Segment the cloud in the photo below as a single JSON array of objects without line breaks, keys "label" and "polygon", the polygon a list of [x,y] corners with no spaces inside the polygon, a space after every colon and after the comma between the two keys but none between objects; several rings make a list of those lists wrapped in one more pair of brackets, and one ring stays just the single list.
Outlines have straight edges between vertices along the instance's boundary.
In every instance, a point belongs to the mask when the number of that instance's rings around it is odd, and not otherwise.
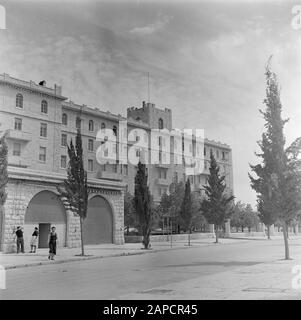
[{"label": "cloud", "polygon": [[132,35],[133,34],[141,36],[146,35],[150,35],[161,30],[169,23],[172,18],[173,17],[166,15],[162,15],[164,16],[159,16],[158,20],[154,23],[143,27],[136,27],[129,31]]}]

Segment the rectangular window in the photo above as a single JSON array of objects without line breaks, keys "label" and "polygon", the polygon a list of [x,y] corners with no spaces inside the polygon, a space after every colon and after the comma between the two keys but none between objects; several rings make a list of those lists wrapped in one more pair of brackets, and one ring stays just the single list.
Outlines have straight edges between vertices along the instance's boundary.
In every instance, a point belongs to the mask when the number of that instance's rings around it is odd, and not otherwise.
[{"label": "rectangular window", "polygon": [[206,147],[204,147],[204,156],[206,156]]},{"label": "rectangular window", "polygon": [[113,143],[112,146],[112,153],[115,154],[117,153],[117,143]]},{"label": "rectangular window", "polygon": [[67,168],[67,156],[63,155],[61,157],[61,168],[65,168],[63,169]]},{"label": "rectangular window", "polygon": [[108,149],[107,147],[104,151],[104,157],[108,157]]},{"label": "rectangular window", "polygon": [[167,170],[165,169],[159,169],[159,178],[162,179],[166,179],[167,177]]},{"label": "rectangular window", "polygon": [[13,144],[13,155],[16,156],[21,156],[21,144],[16,142],[16,143]]},{"label": "rectangular window", "polygon": [[43,123],[41,123],[40,132],[40,136],[43,137],[47,137],[47,124]]},{"label": "rectangular window", "polygon": [[94,151],[94,143],[93,139],[89,139],[88,142],[88,151]]},{"label": "rectangular window", "polygon": [[218,159],[219,157],[219,150],[216,150],[216,155]]},{"label": "rectangular window", "polygon": [[15,124],[14,126],[15,130],[21,131],[22,129],[22,119],[20,118],[15,118]]},{"label": "rectangular window", "polygon": [[94,172],[92,171],[94,171],[94,167],[93,160],[89,159],[88,162],[88,171]]},{"label": "rectangular window", "polygon": [[67,145],[67,134],[62,134],[61,137],[61,146],[62,146],[66,147]]},{"label": "rectangular window", "polygon": [[124,171],[125,175],[128,175],[128,165],[124,165]]},{"label": "rectangular window", "polygon": [[113,164],[113,172],[116,173],[117,173],[117,164]]},{"label": "rectangular window", "polygon": [[39,161],[44,162],[46,162],[46,147],[40,147],[39,152]]}]

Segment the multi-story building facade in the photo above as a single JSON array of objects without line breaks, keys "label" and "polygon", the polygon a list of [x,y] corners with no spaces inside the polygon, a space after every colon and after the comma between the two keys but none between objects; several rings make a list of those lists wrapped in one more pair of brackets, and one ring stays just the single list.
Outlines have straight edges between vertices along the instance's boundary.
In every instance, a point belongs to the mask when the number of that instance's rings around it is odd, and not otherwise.
[{"label": "multi-story building facade", "polygon": [[[79,220],[61,200],[57,191],[57,187],[66,177],[66,134],[68,139],[75,136],[77,123],[76,118],[81,110],[71,103],[64,106],[66,98],[62,95],[61,88],[56,85],[52,88],[16,79],[6,74],[0,76],[0,130],[6,133],[8,148],[8,167],[9,181],[7,187],[8,196],[1,219],[1,249],[6,252],[15,250],[14,232],[17,226],[24,227],[25,244],[28,245],[34,227],[38,226],[40,231],[39,242],[39,247],[46,247],[49,230],[51,225],[56,226],[60,245],[71,247],[80,246],[80,225]],[[84,224],[84,239],[87,244],[106,242],[120,244],[124,242],[123,225],[123,199],[125,184],[119,181],[101,179],[90,173],[88,182],[90,188],[88,216]],[[83,127],[84,145],[90,136],[89,130],[85,128],[85,118],[81,126]],[[89,166],[90,153],[86,152],[86,165]],[[82,117],[87,117],[90,115],[87,111]],[[110,122],[110,116],[106,121]]]},{"label": "multi-story building facade", "polygon": [[[36,225],[40,228],[39,247],[47,246],[47,237],[50,226],[56,225],[61,245],[70,247],[79,245],[80,236],[79,221],[59,197],[56,188],[65,178],[68,164],[67,145],[75,136],[79,128],[82,134],[85,166],[88,173],[88,182],[90,190],[88,215],[84,224],[84,239],[87,244],[108,242],[115,243],[123,243],[123,198],[125,190],[134,193],[134,182],[138,160],[147,163],[150,190],[155,201],[159,201],[163,193],[167,192],[172,181],[184,180],[189,177],[194,191],[201,192],[208,173],[210,152],[213,152],[226,178],[228,191],[233,192],[232,163],[231,148],[227,145],[205,139],[202,144],[198,144],[193,136],[187,137],[187,144],[183,134],[172,133],[172,111],[168,109],[157,109],[154,104],[143,102],[142,108],[128,108],[126,117],[75,103],[63,96],[61,87],[56,85],[49,89],[44,83],[38,84],[13,78],[6,74],[0,76],[0,131],[6,134],[9,151],[8,160],[9,183],[7,188],[8,196],[1,220],[1,249],[10,252],[14,247],[14,232],[17,226],[24,226],[25,242],[28,243],[32,230]],[[195,159],[204,164],[203,170],[189,174],[182,162],[183,152],[187,146],[186,159]]]},{"label": "multi-story building facade", "polygon": [[[202,139],[198,144],[192,129],[192,135],[185,136],[182,132],[178,133],[173,129],[172,120],[172,111],[166,108],[163,110],[156,108],[154,104],[143,102],[142,108],[128,108],[127,113],[127,117],[128,121],[141,121],[147,124],[150,131],[153,129],[159,130],[155,136],[154,143],[151,144],[150,150],[155,151],[157,142],[158,153],[159,157],[162,149],[161,156],[149,168],[149,182],[151,193],[153,194],[155,201],[159,201],[161,196],[164,192],[168,192],[169,185],[174,181],[184,181],[188,178],[190,179],[192,191],[203,192],[207,177],[209,175],[210,157],[211,152],[215,156],[216,160],[220,167],[221,173],[226,176],[225,180],[228,193],[233,193],[233,184],[232,153],[231,148],[226,144],[206,139]],[[201,165],[198,170],[193,171],[191,175],[184,163],[189,163],[189,157],[192,162],[199,161]],[[187,146],[187,152],[183,151]],[[182,160],[184,155],[186,161]]]}]

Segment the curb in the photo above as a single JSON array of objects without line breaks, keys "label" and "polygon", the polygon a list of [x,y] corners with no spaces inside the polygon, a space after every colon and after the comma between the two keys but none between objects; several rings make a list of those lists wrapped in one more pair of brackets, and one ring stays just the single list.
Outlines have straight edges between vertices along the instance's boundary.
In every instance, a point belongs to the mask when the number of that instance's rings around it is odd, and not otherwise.
[{"label": "curb", "polygon": [[[48,261],[48,260],[36,262],[32,262],[21,264],[4,266],[5,270],[9,270],[30,267],[46,265],[61,264],[70,262],[83,261],[101,259],[117,257],[126,256],[130,256],[147,254],[152,253],[163,252],[173,250],[187,249],[194,248],[202,246],[206,246],[217,245],[213,242],[211,243],[197,243],[194,245],[189,246],[187,245],[185,246],[160,249],[156,249],[144,250],[141,248],[142,252],[138,251],[133,252],[127,251],[120,253],[115,254],[90,256],[80,257],[72,256],[72,258],[60,260]],[[232,238],[231,240],[238,240],[240,243],[242,239],[242,242],[248,241],[249,239]],[[232,245],[236,243],[234,242],[232,243],[219,243],[225,245]]]},{"label": "curb", "polygon": [[155,249],[147,250],[139,252],[124,252],[116,254],[95,256],[77,257],[69,259],[60,260],[48,261],[44,261],[28,263],[16,265],[9,265],[5,267],[4,266],[5,270],[17,269],[21,268],[37,266],[45,265],[60,264],[71,262],[81,261],[92,260],[110,258],[114,257],[129,256],[140,255],[159,252],[172,250],[187,249],[191,248],[194,246],[187,247],[189,246],[185,247],[178,247],[162,249]]}]

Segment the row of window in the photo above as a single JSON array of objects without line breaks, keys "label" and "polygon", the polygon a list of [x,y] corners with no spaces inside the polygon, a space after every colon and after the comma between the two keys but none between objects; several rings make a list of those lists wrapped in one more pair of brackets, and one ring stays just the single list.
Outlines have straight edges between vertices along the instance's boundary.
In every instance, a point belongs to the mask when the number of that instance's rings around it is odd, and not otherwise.
[{"label": "row of window", "polygon": [[[14,129],[18,131],[22,131],[23,121],[22,123],[22,118],[15,118]],[[40,135],[41,137],[45,137],[46,139],[47,135],[47,124],[45,123],[41,123],[40,126]]]},{"label": "row of window", "polygon": [[[106,171],[116,173],[118,173],[118,166],[120,169],[120,173],[126,175],[128,175],[128,165],[126,164],[110,164],[109,163],[101,165],[101,171]],[[111,170],[109,169],[112,168]]]},{"label": "row of window", "polygon": [[[62,169],[66,169],[67,167],[67,156],[65,155],[61,155],[61,167]],[[94,161],[92,159],[88,159],[88,166],[87,170],[91,172],[95,171],[94,170]]]},{"label": "row of window", "polygon": [[[16,141],[13,145],[13,155],[16,156],[21,156],[21,143],[17,142]],[[40,147],[39,150],[39,161],[45,163],[46,161],[46,147]],[[161,168],[158,172],[159,176],[157,176],[161,179],[167,179],[167,170],[163,168]],[[113,172],[117,173],[117,169],[118,165],[116,164],[106,164],[102,165],[102,170],[106,172],[106,166],[112,166],[113,170]],[[61,155],[61,168],[67,168],[67,156],[65,155]],[[88,159],[88,171],[94,172],[94,162],[92,159]],[[128,165],[120,165],[120,174],[124,173],[124,174],[128,175]],[[176,171],[175,174],[174,178],[177,182],[178,179],[178,175]],[[223,169],[224,174],[226,171],[226,166],[224,165],[222,169]],[[195,177],[191,176],[191,183],[194,183],[194,178]],[[207,160],[205,163],[205,169],[207,169]]]},{"label": "row of window", "polygon": [[[47,137],[47,124],[45,123],[41,123],[40,128],[40,136],[43,137]],[[17,130],[21,131],[22,129],[22,118],[15,118],[15,123],[14,127],[16,131]],[[67,146],[67,134],[62,134],[61,143],[62,146]],[[88,144],[88,150],[90,151],[94,151],[94,144],[93,139],[89,139]],[[221,159],[226,161],[226,157],[227,153],[223,151],[221,153]],[[163,147],[165,139],[161,140],[163,138],[161,137],[160,136],[158,142],[161,147],[163,140]],[[216,156],[218,160],[220,157],[220,151],[216,149]],[[204,149],[204,155],[206,156],[207,151],[205,146]],[[159,161],[161,161],[161,153],[160,151],[159,157]],[[214,150],[210,149],[210,153],[214,152],[212,151]],[[138,136],[136,136],[136,140],[138,141]],[[105,125],[103,122],[104,127],[105,129]],[[139,156],[138,153],[137,156]]]},{"label": "row of window", "polygon": [[[90,132],[94,132],[95,130],[95,125],[93,120],[89,120],[88,125],[88,129]],[[68,115],[65,113],[63,113],[62,116],[62,124],[67,126],[68,124]],[[81,129],[81,122],[82,122],[80,117],[76,117],[75,125],[77,129]],[[106,129],[106,125],[103,121],[101,124],[101,130],[102,130]],[[114,134],[117,135],[117,126],[114,125],[112,131],[113,129]]]},{"label": "row of window", "polygon": [[[221,153],[221,158],[222,160],[226,160],[227,153],[223,151]],[[216,150],[216,158],[219,159],[220,157],[220,150]],[[204,155],[205,157],[207,153],[207,149],[205,146],[204,148]],[[213,149],[210,148],[210,151],[209,156],[211,153],[214,154]]]},{"label": "row of window", "polygon": [[[19,93],[16,96],[16,107],[20,109],[23,109],[23,95]],[[48,114],[48,102],[46,100],[42,100],[41,103],[41,113]]]},{"label": "row of window", "polygon": [[[21,156],[21,143],[15,142],[13,145],[13,156]],[[39,150],[39,161],[45,163],[46,163],[46,147],[40,147]],[[61,155],[61,168],[67,168],[67,156],[65,155]],[[88,171],[94,171],[94,164],[93,160],[89,159],[88,160]]]}]

